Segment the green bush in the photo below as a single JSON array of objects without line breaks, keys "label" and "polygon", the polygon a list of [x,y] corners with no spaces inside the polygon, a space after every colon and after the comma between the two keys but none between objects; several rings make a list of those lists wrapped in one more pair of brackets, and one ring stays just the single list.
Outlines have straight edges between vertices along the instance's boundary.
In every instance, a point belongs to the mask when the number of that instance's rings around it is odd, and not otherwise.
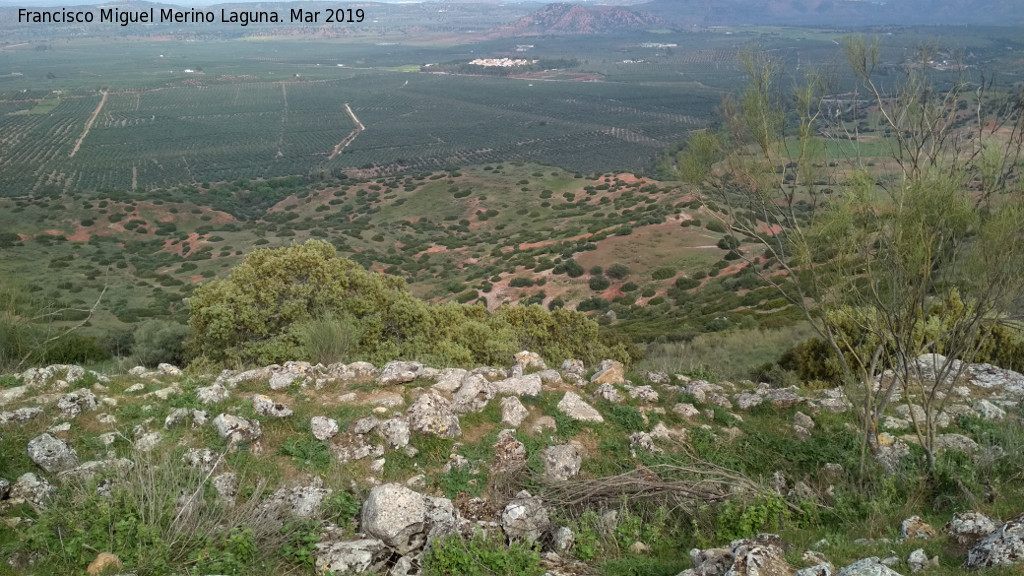
[{"label": "green bush", "polygon": [[652,278],[657,281],[666,279],[671,278],[676,275],[676,269],[671,267],[658,267],[652,274]]},{"label": "green bush", "polygon": [[185,363],[185,348],[184,344],[189,334],[188,326],[165,320],[148,320],[138,325],[133,334],[133,341],[132,352],[137,362],[143,365],[152,366],[164,362],[180,366]]},{"label": "green bush", "polygon": [[423,576],[542,576],[546,571],[541,567],[539,552],[525,544],[514,542],[506,547],[504,537],[494,534],[486,536],[479,532],[467,541],[456,535],[434,541],[424,558],[423,565]]},{"label": "green bush", "polygon": [[333,318],[349,318],[359,339],[350,356],[380,364],[397,358],[416,359],[436,365],[503,364],[519,349],[530,349],[555,362],[571,357],[596,360],[606,357],[627,359],[621,352],[594,343],[598,338],[598,325],[580,313],[562,309],[549,312],[538,306],[521,307],[507,306],[490,315],[483,305],[430,305],[409,294],[403,280],[366,271],[351,260],[338,257],[330,244],[312,240],[304,244],[253,252],[227,278],[206,284],[195,291],[191,300],[189,349],[198,362],[218,364],[268,364],[306,357],[310,351],[308,333],[312,322]]},{"label": "green bush", "polygon": [[602,291],[608,288],[611,284],[609,280],[603,276],[595,276],[590,279],[589,284],[590,289],[596,291]]},{"label": "green bush", "polygon": [[625,278],[630,272],[629,268],[625,264],[617,263],[610,266],[606,272],[606,275],[612,278],[620,280]]}]

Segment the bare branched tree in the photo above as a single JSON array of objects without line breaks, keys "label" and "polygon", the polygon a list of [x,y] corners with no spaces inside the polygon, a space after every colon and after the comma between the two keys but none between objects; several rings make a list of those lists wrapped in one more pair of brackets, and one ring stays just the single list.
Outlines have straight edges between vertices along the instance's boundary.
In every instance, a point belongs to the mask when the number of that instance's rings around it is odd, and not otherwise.
[{"label": "bare branched tree", "polygon": [[744,256],[756,272],[801,312],[835,356],[847,395],[857,405],[863,436],[862,457],[879,444],[878,420],[898,393],[910,410],[915,432],[934,470],[937,425],[949,394],[983,344],[983,335],[994,323],[1005,322],[1014,300],[1024,291],[1024,239],[1019,225],[1024,219],[1019,171],[1024,138],[1024,95],[1000,89],[987,77],[972,85],[963,63],[942,63],[959,74],[941,87],[934,82],[935,52],[925,49],[906,67],[899,83],[887,91],[874,80],[882,54],[877,42],[851,37],[844,50],[857,87],[853,93],[837,94],[829,78],[809,71],[798,81],[788,82],[778,62],[759,54],[742,57],[751,82],[740,98],[727,98],[722,105],[723,131],[696,134],[678,160],[682,177],[700,185],[707,202],[714,202],[733,231],[761,242],[763,254]]}]

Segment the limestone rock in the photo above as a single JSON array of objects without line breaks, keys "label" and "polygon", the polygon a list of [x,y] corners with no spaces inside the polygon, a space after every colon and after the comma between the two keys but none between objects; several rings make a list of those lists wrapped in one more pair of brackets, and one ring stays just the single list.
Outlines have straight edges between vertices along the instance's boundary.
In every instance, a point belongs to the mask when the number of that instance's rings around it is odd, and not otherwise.
[{"label": "limestone rock", "polygon": [[617,403],[622,401],[623,397],[613,385],[609,383],[601,383],[594,392],[595,397],[603,399],[610,402]]},{"label": "limestone rock", "polygon": [[393,449],[399,449],[404,448],[409,445],[411,431],[409,423],[403,417],[395,417],[390,419],[382,421],[377,427],[377,432],[385,442],[388,448]]},{"label": "limestone rock", "polygon": [[221,437],[228,439],[232,443],[255,440],[261,437],[262,433],[259,422],[254,420],[250,420],[243,417],[222,413],[213,420],[213,425]]},{"label": "limestone rock", "polygon": [[182,376],[182,370],[174,365],[167,363],[159,363],[157,367],[157,372],[162,375],[177,377]]},{"label": "limestone rock", "polygon": [[238,478],[236,474],[231,472],[215,475],[211,480],[211,485],[217,493],[218,497],[224,502],[229,504],[233,504],[238,491]]},{"label": "limestone rock", "polygon": [[385,568],[393,553],[381,540],[368,538],[354,541],[322,541],[316,544],[316,554],[315,559],[316,573],[352,574],[377,573]]},{"label": "limestone rock", "polygon": [[725,576],[794,576],[795,569],[785,560],[781,539],[777,536],[769,534],[761,534],[757,538],[740,540],[731,543],[730,550],[733,560],[732,564]]},{"label": "limestone rock", "polygon": [[540,434],[546,431],[557,432],[557,424],[553,417],[546,415],[537,418],[529,429],[534,434]]},{"label": "limestone rock", "polygon": [[662,371],[646,371],[643,376],[649,383],[660,385],[667,385],[671,383],[671,379],[667,373]]},{"label": "limestone rock", "polygon": [[540,539],[550,528],[550,520],[549,513],[540,498],[534,497],[525,491],[520,491],[505,507],[501,512],[500,523],[503,530],[510,540],[532,543]]},{"label": "limestone rock", "polygon": [[937,452],[948,450],[968,453],[975,452],[980,446],[972,439],[961,434],[953,434],[940,434],[936,436],[934,445]]},{"label": "limestone rock", "polygon": [[901,525],[901,540],[914,539],[930,539],[936,535],[934,528],[927,523],[919,516],[913,516],[904,520]]},{"label": "limestone rock", "polygon": [[423,364],[416,362],[392,361],[385,365],[377,377],[377,382],[383,385],[390,385],[403,384],[411,382],[417,378],[419,373],[423,368]]},{"label": "limestone rock", "polygon": [[796,412],[794,415],[794,424],[798,426],[802,427],[808,430],[814,429],[816,425],[814,421],[811,417],[807,415],[802,412]]},{"label": "limestone rock", "polygon": [[13,411],[0,413],[0,425],[5,425],[13,423],[22,424],[39,416],[43,415],[43,410],[39,407],[23,407]]},{"label": "limestone rock", "polygon": [[663,451],[655,445],[651,434],[644,432],[635,432],[631,434],[629,439],[631,452],[635,458],[638,450],[650,453],[660,453]]},{"label": "limestone rock", "polygon": [[582,377],[586,371],[584,364],[581,360],[575,359],[566,359],[561,363],[560,369],[563,374],[574,374]]},{"label": "limestone rock", "polygon": [[494,396],[496,387],[479,375],[466,376],[459,388],[453,396],[453,408],[457,414],[464,414],[482,411]]},{"label": "limestone rock", "polygon": [[397,484],[384,484],[373,488],[363,505],[361,527],[368,534],[381,540],[400,554],[405,555],[421,548],[427,540],[448,535],[456,532],[458,524],[453,503],[445,498],[432,498],[416,492]]},{"label": "limestone rock", "polygon": [[1006,416],[1006,411],[986,399],[980,399],[972,406],[985,420],[1003,420]]},{"label": "limestone rock", "polygon": [[160,444],[162,437],[160,433],[156,431],[152,431],[144,434],[135,441],[134,445],[136,450],[140,452],[150,452]]},{"label": "limestone rock", "polygon": [[433,386],[434,389],[445,392],[452,393],[459,389],[464,379],[468,374],[467,370],[459,368],[448,368],[441,371],[436,382]]},{"label": "limestone rock", "polygon": [[27,446],[27,452],[30,459],[46,472],[54,474],[75,468],[79,463],[77,452],[65,442],[56,438],[48,433],[44,433],[31,440]]},{"label": "limestone rock", "polygon": [[555,551],[560,554],[564,554],[570,551],[573,547],[575,543],[575,535],[569,527],[562,526],[555,531],[552,537],[552,546]]},{"label": "limestone rock", "polygon": [[998,529],[996,522],[987,516],[977,512],[960,512],[953,515],[952,519],[944,526],[943,531],[960,546],[969,547],[973,546],[981,540]]},{"label": "limestone rock", "polygon": [[459,419],[448,400],[435,393],[425,393],[420,396],[407,411],[407,416],[410,428],[415,432],[434,435],[443,438],[453,438],[461,436],[461,431]]},{"label": "limestone rock", "polygon": [[606,383],[616,385],[621,385],[625,383],[625,374],[623,365],[617,361],[611,360],[603,360],[600,365],[597,372],[590,379],[591,383],[600,384]]},{"label": "limestone rock", "polygon": [[15,484],[11,487],[9,497],[12,502],[24,502],[36,509],[45,509],[56,493],[56,489],[44,478],[42,478],[33,473],[26,473],[19,477]]},{"label": "limestone rock", "polygon": [[582,458],[576,448],[571,445],[556,445],[544,449],[541,454],[544,464],[544,472],[546,480],[557,481],[566,481],[578,475],[582,462]]},{"label": "limestone rock", "polygon": [[328,440],[338,434],[339,430],[339,425],[337,421],[331,418],[320,416],[311,417],[310,423],[312,434],[317,440],[324,441]]},{"label": "limestone rock", "polygon": [[73,418],[84,412],[97,409],[97,400],[95,394],[88,389],[82,388],[67,394],[58,399],[57,406],[64,418]]},{"label": "limestone rock", "polygon": [[605,421],[598,411],[584,401],[580,396],[573,392],[566,392],[563,398],[557,405],[558,410],[575,420],[579,421],[600,423]]},{"label": "limestone rock", "polygon": [[686,419],[691,420],[699,416],[700,412],[693,404],[687,403],[678,403],[672,407],[672,411]]},{"label": "limestone rock", "polygon": [[368,458],[379,458],[384,455],[384,446],[370,443],[364,435],[356,434],[347,434],[336,437],[330,449],[333,455],[342,463],[361,460]]},{"label": "limestone rock", "polygon": [[367,434],[372,431],[378,426],[380,421],[376,418],[371,416],[358,419],[353,426],[352,431],[355,434]]},{"label": "limestone rock", "polygon": [[291,409],[283,404],[275,402],[272,398],[261,394],[257,394],[252,397],[252,402],[254,411],[261,416],[277,418],[285,418],[290,416],[294,413]]},{"label": "limestone rock", "polygon": [[515,354],[512,375],[522,375],[525,370],[546,370],[547,366],[542,358],[536,353],[524,350]]},{"label": "limestone rock", "polygon": [[513,396],[504,398],[501,401],[502,423],[509,426],[516,427],[520,426],[530,413],[528,411],[518,398]]},{"label": "limestone rock", "polygon": [[215,383],[213,385],[196,389],[196,395],[200,402],[205,405],[219,403],[225,401],[230,397],[230,393],[224,386]]},{"label": "limestone rock", "polygon": [[887,566],[877,557],[870,557],[858,561],[851,564],[840,570],[837,576],[902,576],[898,573]]},{"label": "limestone rock", "polygon": [[524,444],[516,439],[514,429],[504,429],[499,434],[496,443],[494,444],[495,456],[492,466],[492,470],[496,473],[511,473],[523,470],[526,466],[526,449]]},{"label": "limestone rock", "polygon": [[649,403],[656,403],[659,399],[659,394],[650,386],[627,386],[627,392],[631,399],[638,400]]},{"label": "limestone rock", "polygon": [[1024,561],[1024,515],[1004,524],[986,537],[969,550],[965,564],[966,567],[971,569],[983,567],[1013,565]]},{"label": "limestone rock", "polygon": [[493,382],[494,390],[497,395],[510,396],[523,396],[536,397],[541,394],[543,386],[541,377],[537,374],[531,374],[523,376],[509,378]]}]

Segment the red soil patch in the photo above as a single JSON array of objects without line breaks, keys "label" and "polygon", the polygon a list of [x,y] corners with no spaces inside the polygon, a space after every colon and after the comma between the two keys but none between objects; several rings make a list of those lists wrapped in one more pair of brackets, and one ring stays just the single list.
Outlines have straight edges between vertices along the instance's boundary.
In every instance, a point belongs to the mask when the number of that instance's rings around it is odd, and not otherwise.
[{"label": "red soil patch", "polygon": [[90,228],[79,226],[73,233],[69,235],[65,235],[68,241],[80,243],[87,243],[91,238],[92,234],[89,229]]}]

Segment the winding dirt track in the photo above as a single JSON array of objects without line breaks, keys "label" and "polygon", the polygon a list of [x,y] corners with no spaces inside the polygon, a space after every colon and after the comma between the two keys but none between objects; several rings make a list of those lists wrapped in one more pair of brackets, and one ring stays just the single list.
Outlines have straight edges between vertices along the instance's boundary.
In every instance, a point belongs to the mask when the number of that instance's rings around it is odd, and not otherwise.
[{"label": "winding dirt track", "polygon": [[91,128],[94,122],[104,105],[107,98],[107,92],[103,90],[101,99],[98,105],[86,123],[82,134],[78,139],[69,155],[69,158],[74,156],[79,149],[81,144]]},{"label": "winding dirt track", "polygon": [[352,143],[359,133],[366,129],[365,127],[356,116],[347,102],[344,106],[346,111],[352,119],[356,126],[344,139],[335,146],[328,159],[332,159],[339,155],[341,151]]}]

